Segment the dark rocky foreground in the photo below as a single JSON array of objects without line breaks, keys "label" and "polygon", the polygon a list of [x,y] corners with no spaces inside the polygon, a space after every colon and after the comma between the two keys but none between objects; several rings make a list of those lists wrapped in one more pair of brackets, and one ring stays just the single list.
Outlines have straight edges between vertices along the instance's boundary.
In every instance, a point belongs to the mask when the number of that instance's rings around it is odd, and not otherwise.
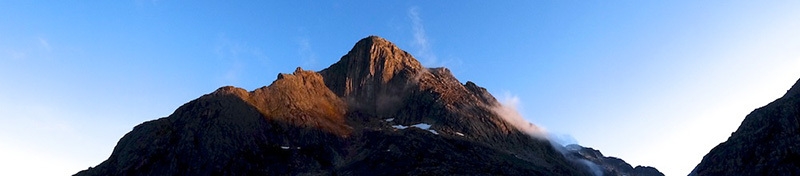
[{"label": "dark rocky foreground", "polygon": [[702,160],[689,175],[800,175],[800,79],[795,84],[785,95],[763,107],[757,109],[748,114],[739,127],[726,141],[713,148]]},{"label": "dark rocky foreground", "polygon": [[493,109],[501,104],[484,89],[471,82],[462,84],[445,68],[425,68],[409,54],[382,38],[371,36],[361,40],[340,60],[324,70],[317,72],[298,69],[292,74],[280,74],[271,85],[250,91],[234,87],[224,87],[182,105],[170,116],[142,123],[121,138],[110,157],[95,167],[80,172],[75,175],[593,175],[599,171],[608,175],[664,175],[650,167],[632,167],[620,159],[602,156],[599,151],[578,146],[563,147],[552,144],[547,140],[529,136],[502,119]]}]

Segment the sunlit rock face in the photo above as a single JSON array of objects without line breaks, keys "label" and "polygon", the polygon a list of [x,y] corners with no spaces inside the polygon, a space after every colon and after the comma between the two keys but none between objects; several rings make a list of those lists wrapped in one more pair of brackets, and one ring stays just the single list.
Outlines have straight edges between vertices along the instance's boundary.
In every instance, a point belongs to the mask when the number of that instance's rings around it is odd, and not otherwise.
[{"label": "sunlit rock face", "polygon": [[703,158],[690,175],[800,175],[800,79],[785,95],[763,107],[757,109],[748,114],[739,127],[727,140],[715,147],[707,154]]},{"label": "sunlit rock face", "polygon": [[361,40],[336,63],[318,72],[297,69],[291,74],[279,74],[276,80],[269,85],[251,91],[229,86],[224,87],[186,103],[169,116],[140,124],[121,139],[108,159],[95,167],[80,172],[75,175],[592,175],[590,168],[576,159],[584,157],[564,154],[546,139],[534,137],[520,130],[495,111],[500,104],[487,90],[471,82],[463,84],[445,68],[425,68],[409,54],[383,38],[371,36]]}]

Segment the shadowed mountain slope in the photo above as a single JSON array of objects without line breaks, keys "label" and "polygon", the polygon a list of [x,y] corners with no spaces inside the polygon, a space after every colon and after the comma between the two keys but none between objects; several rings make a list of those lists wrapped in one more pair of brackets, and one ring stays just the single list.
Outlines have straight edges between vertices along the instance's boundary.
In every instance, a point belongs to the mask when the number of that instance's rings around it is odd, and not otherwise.
[{"label": "shadowed mountain slope", "polygon": [[689,175],[800,175],[800,79],[795,84],[785,95],[763,107],[757,109],[748,114],[739,127],[726,141],[713,148],[702,160]]}]

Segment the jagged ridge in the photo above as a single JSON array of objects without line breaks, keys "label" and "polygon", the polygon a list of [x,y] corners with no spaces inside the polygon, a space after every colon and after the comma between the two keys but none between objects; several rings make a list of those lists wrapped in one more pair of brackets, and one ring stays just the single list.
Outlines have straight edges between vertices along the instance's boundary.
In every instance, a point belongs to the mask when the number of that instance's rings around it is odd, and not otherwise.
[{"label": "jagged ridge", "polygon": [[455,174],[484,175],[586,175],[591,173],[584,166],[559,153],[547,140],[529,137],[501,119],[491,108],[500,104],[484,89],[471,82],[462,85],[446,68],[424,68],[409,54],[382,38],[371,36],[361,40],[337,62],[317,73],[298,68],[293,74],[280,74],[272,84],[250,92],[236,87],[224,87],[185,104],[168,117],[146,122],[137,126],[120,140],[109,159],[95,167],[80,172],[76,175],[296,175],[431,175]]}]

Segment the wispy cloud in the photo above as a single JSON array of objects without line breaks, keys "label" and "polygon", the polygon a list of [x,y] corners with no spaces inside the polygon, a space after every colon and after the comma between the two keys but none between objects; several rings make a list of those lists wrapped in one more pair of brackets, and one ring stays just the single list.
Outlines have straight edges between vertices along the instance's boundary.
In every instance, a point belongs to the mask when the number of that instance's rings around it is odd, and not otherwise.
[{"label": "wispy cloud", "polygon": [[518,112],[517,108],[520,103],[520,100],[518,96],[512,95],[509,93],[505,93],[504,97],[501,100],[502,104],[492,107],[492,110],[497,114],[503,119],[519,130],[529,135],[542,139],[547,139],[547,133],[545,129],[534,124],[528,121]]},{"label": "wispy cloud", "polygon": [[430,66],[441,66],[436,55],[431,51],[431,46],[430,41],[426,34],[423,22],[420,16],[419,8],[415,7],[411,7],[408,11],[408,16],[411,20],[413,36],[412,46],[414,47],[415,51],[415,56],[423,62],[423,65]]},{"label": "wispy cloud", "polygon": [[300,57],[300,59],[303,61],[302,66],[307,67],[306,69],[310,68],[314,69],[313,68],[317,66],[317,58],[316,54],[313,49],[309,38],[307,37],[302,37],[302,38],[298,40],[298,53]]},{"label": "wispy cloud", "polygon": [[51,52],[52,50],[51,46],[47,40],[41,37],[38,38],[38,39],[40,46],[46,50],[47,52]]},{"label": "wispy cloud", "polygon": [[41,37],[34,38],[29,38],[24,41],[22,45],[16,45],[12,47],[6,48],[0,48],[0,55],[3,55],[2,59],[11,59],[18,60],[30,58],[46,58],[51,55],[47,54],[52,52],[53,48],[49,41],[45,38]]},{"label": "wispy cloud", "polygon": [[5,50],[4,52],[8,57],[9,58],[17,60],[26,58],[27,56],[28,55],[24,52],[13,50]]},{"label": "wispy cloud", "polygon": [[218,42],[213,51],[217,58],[223,61],[225,66],[227,66],[222,76],[223,81],[227,84],[234,84],[238,83],[241,76],[246,70],[247,63],[251,62],[254,60],[265,60],[267,58],[259,48],[248,46],[247,43],[232,39],[223,34],[218,37]]},{"label": "wispy cloud", "polygon": [[160,0],[135,0],[136,3],[138,7],[141,7],[149,4],[150,5],[156,6],[157,5],[160,3]]},{"label": "wispy cloud", "polygon": [[[565,134],[556,135],[548,132],[543,128],[532,123],[525,119],[517,110],[517,108],[520,103],[520,98],[507,92],[506,91],[503,98],[499,100],[503,103],[493,106],[492,110],[504,120],[519,130],[533,137],[550,141],[552,146],[559,152],[566,157],[570,152],[562,145],[571,144],[577,144],[577,141],[569,135]],[[587,160],[568,157],[567,158],[585,165],[593,175],[602,175],[602,172],[597,165]]]}]

